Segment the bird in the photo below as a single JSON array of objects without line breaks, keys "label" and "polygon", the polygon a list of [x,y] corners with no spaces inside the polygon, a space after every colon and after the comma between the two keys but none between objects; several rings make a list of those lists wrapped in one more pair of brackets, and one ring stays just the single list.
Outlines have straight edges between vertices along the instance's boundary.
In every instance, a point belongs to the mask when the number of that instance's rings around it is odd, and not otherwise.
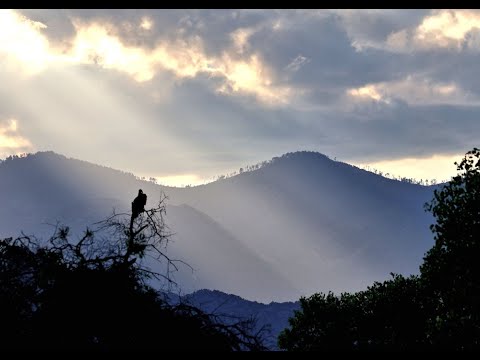
[{"label": "bird", "polygon": [[132,203],[132,219],[133,219],[137,218],[139,214],[145,211],[144,206],[146,205],[147,199],[147,195],[143,192],[142,188],[141,190],[140,188],[137,196]]}]

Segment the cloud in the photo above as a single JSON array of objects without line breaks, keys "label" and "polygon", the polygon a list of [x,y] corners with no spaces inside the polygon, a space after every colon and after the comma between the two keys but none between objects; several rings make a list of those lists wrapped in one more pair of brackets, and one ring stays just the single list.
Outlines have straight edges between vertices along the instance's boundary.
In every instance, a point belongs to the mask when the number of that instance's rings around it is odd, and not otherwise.
[{"label": "cloud", "polygon": [[95,64],[107,69],[113,69],[124,72],[131,76],[137,81],[147,81],[152,79],[154,75],[154,62],[150,55],[140,48],[125,46],[118,37],[110,34],[107,26],[96,24],[90,24],[86,25],[75,23],[76,33],[72,47],[67,55],[66,60],[74,63]]},{"label": "cloud", "polygon": [[374,162],[406,158],[415,158],[432,156],[436,154],[450,154],[465,153],[478,143],[477,137],[480,132],[480,124],[477,120],[480,106],[434,105],[409,105],[403,101],[393,100],[389,103],[380,102],[358,103],[355,107],[349,108],[345,107],[344,111],[332,115],[323,123],[324,127],[338,135],[337,139],[332,138],[333,143],[338,143],[332,151],[340,159],[353,161]]},{"label": "cloud", "polygon": [[462,153],[477,142],[480,88],[478,80],[480,55],[476,49],[478,44],[476,12],[468,10],[259,10],[136,10],[2,10],[0,26],[0,117],[21,119],[23,137],[40,149],[51,149],[72,156],[156,177],[187,174],[207,178],[290,151],[305,149],[319,151],[345,161],[369,162]]},{"label": "cloud", "polygon": [[359,52],[374,48],[384,50],[386,40],[392,33],[396,33],[407,28],[413,28],[420,24],[424,17],[429,15],[430,10],[422,9],[342,9],[338,10],[331,10],[339,19],[349,38],[353,47]]},{"label": "cloud", "polygon": [[0,121],[0,154],[3,158],[8,155],[17,154],[31,151],[33,148],[31,142],[26,138],[20,135],[18,129],[18,124],[17,120],[13,119],[7,119],[9,120]]},{"label": "cloud", "polygon": [[372,48],[396,52],[403,52],[445,50],[462,51],[466,49],[478,50],[478,37],[477,33],[480,28],[480,12],[476,10],[461,9],[451,10],[421,10],[358,9],[354,10],[337,10],[333,12],[339,16],[351,40],[352,46],[361,51]]},{"label": "cloud", "polygon": [[393,99],[400,100],[412,105],[440,105],[444,104],[457,105],[480,105],[480,97],[474,95],[465,91],[456,84],[452,82],[446,83],[415,75],[410,75],[403,79],[394,81],[382,82],[366,85],[361,87],[348,89],[347,94],[357,99],[380,101],[388,103]]},{"label": "cloud", "polygon": [[[124,44],[115,25],[111,23],[88,22],[75,17],[72,22],[76,31],[70,47],[67,52],[58,53],[58,49],[50,48],[47,38],[40,33],[40,29],[47,27],[44,24],[32,21],[12,11],[5,11],[1,13],[5,21],[2,26],[6,33],[16,33],[12,39],[7,36],[0,38],[0,50],[14,57],[36,71],[42,70],[48,65],[52,66],[64,64],[93,64],[104,68],[124,72],[139,82],[149,81],[160,71],[172,71],[179,79],[195,77],[203,73],[211,77],[222,79],[222,84],[215,90],[222,94],[235,95],[252,95],[260,101],[270,105],[283,104],[287,103],[292,90],[287,86],[276,86],[273,74],[258,54],[241,57],[234,55],[227,49],[218,56],[209,56],[205,53],[202,39],[198,36],[170,41],[163,40],[152,49]],[[246,30],[239,30],[232,36],[238,53],[238,47],[246,46],[247,34]],[[139,26],[146,31],[152,28],[153,21],[143,17]],[[31,56],[33,50],[35,56]]]},{"label": "cloud", "polygon": [[251,28],[238,28],[230,34],[231,38],[232,38],[233,46],[237,53],[241,54],[247,51],[249,47],[249,41],[248,43],[249,38],[255,31],[255,29]]},{"label": "cloud", "polygon": [[[257,54],[241,58],[235,56],[226,50],[219,57],[210,57],[205,54],[202,40],[199,36],[184,40],[180,39],[173,42],[161,42],[152,50],[148,52],[140,48],[127,47],[122,44],[121,39],[109,34],[107,26],[96,24],[76,24],[77,32],[72,51],[73,58],[80,62],[95,63],[106,68],[112,68],[126,72],[138,81],[146,81],[151,80],[159,68],[173,72],[179,78],[191,78],[203,73],[209,76],[223,80],[221,85],[215,90],[221,94],[251,94],[264,103],[272,105],[279,104],[285,104],[288,100],[291,89],[285,86],[275,86],[273,77],[268,68]],[[239,40],[237,35],[237,45]]]},{"label": "cloud", "polygon": [[148,31],[149,30],[151,30],[154,25],[154,22],[150,19],[147,17],[143,17],[139,26],[141,28]]},{"label": "cloud", "polygon": [[425,18],[421,24],[417,28],[415,34],[415,40],[420,44],[425,46],[440,47],[449,47],[454,46],[460,48],[466,37],[469,32],[475,29],[480,29],[480,12],[469,10],[443,10],[437,12],[430,16]]},{"label": "cloud", "polygon": [[378,86],[374,85],[368,85],[357,88],[354,88],[347,90],[347,94],[353,96],[354,98],[367,99],[372,99],[376,101],[384,100],[385,102],[385,96],[381,95],[378,89]]},{"label": "cloud", "polygon": [[47,26],[39,22],[32,21],[25,17],[18,14],[11,10],[0,9],[0,61],[11,66],[13,61],[17,61],[20,67],[29,74],[43,70],[50,58],[48,44],[48,40],[40,33],[40,29],[44,28]]},{"label": "cloud", "polygon": [[404,51],[409,52],[414,50],[419,51],[425,51],[439,49],[458,51],[469,49],[476,51],[480,50],[478,39],[479,39],[478,32],[480,29],[480,12],[476,10],[439,10],[435,11],[429,16],[425,17],[421,23],[416,27],[412,29],[403,29],[390,35],[387,40],[387,46],[394,51]]}]

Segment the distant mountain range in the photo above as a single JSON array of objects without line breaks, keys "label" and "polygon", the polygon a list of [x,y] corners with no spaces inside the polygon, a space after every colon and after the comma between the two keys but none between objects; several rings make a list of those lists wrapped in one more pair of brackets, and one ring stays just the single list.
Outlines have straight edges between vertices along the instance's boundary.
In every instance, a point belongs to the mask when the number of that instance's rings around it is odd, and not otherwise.
[{"label": "distant mountain range", "polygon": [[[280,332],[284,329],[289,326],[288,319],[294,315],[294,311],[300,309],[300,305],[299,301],[278,303],[274,302],[267,304],[246,300],[238,296],[232,294],[228,294],[215,290],[207,290],[205,289],[196,291],[183,297],[183,301],[203,309],[207,313],[216,315],[223,321],[227,323],[234,323],[241,319],[249,319],[253,317],[255,321],[255,327],[254,331],[260,331],[265,327],[262,336],[264,339],[264,343],[270,350],[278,350],[277,339]],[[179,297],[174,294],[166,294],[171,303],[178,303]]]},{"label": "distant mountain range", "polygon": [[111,214],[113,208],[120,212],[130,210],[130,204],[140,188],[148,195],[147,207],[155,205],[163,191],[168,196],[167,221],[174,235],[167,253],[187,262],[196,269],[193,273],[185,266],[176,276],[184,293],[206,288],[236,294],[246,299],[264,302],[296,301],[301,296],[320,291],[353,291],[363,289],[374,281],[388,278],[390,272],[406,274],[416,273],[425,252],[434,242],[428,226],[434,221],[430,214],[424,212],[423,204],[432,198],[434,188],[391,180],[344,163],[334,161],[322,154],[311,152],[290,153],[274,159],[258,169],[203,185],[185,188],[166,187],[138,179],[131,174],[49,152],[41,152],[36,154],[0,162],[0,237],[15,236],[21,231],[48,236],[53,230],[47,223],[63,222],[76,231]]}]

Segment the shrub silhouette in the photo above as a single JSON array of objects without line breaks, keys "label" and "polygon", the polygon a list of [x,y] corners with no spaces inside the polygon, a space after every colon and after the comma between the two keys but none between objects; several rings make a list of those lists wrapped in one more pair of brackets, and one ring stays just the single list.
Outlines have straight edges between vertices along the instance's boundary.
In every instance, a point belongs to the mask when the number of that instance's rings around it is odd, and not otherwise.
[{"label": "shrub silhouette", "polygon": [[419,349],[425,347],[422,341],[425,325],[424,314],[420,305],[422,301],[422,294],[418,278],[413,276],[406,278],[400,275],[393,275],[393,279],[382,283],[377,282],[364,291],[353,293],[343,293],[337,296],[332,293],[325,294],[321,293],[315,294],[307,298],[300,298],[301,308],[289,321],[291,327],[284,330],[279,337],[279,345],[281,349],[308,351],[350,350],[396,350]]},{"label": "shrub silhouette", "polygon": [[20,350],[56,350],[67,349],[100,351],[129,350],[263,350],[261,334],[251,334],[254,324],[251,320],[243,320],[227,325],[217,321],[214,317],[187,303],[170,304],[163,295],[146,283],[153,277],[162,279],[168,284],[174,283],[170,273],[162,274],[155,273],[143,265],[142,258],[148,254],[168,263],[170,269],[175,269],[177,262],[166,255],[165,248],[170,235],[163,221],[165,210],[165,198],[161,198],[157,207],[147,210],[132,221],[128,214],[116,214],[96,224],[94,229],[87,229],[79,241],[72,243],[69,227],[58,226],[52,237],[45,242],[32,236],[23,236],[0,240],[0,315],[2,322],[0,337],[0,348]]}]

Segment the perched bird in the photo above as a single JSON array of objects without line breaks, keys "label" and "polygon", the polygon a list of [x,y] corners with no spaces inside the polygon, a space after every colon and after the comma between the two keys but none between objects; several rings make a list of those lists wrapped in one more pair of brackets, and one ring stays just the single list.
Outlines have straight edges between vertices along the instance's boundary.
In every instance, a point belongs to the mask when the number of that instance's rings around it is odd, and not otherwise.
[{"label": "perched bird", "polygon": [[132,219],[133,219],[137,218],[139,214],[145,211],[144,207],[146,204],[147,199],[147,195],[143,193],[142,189],[140,189],[137,196],[132,203]]}]

